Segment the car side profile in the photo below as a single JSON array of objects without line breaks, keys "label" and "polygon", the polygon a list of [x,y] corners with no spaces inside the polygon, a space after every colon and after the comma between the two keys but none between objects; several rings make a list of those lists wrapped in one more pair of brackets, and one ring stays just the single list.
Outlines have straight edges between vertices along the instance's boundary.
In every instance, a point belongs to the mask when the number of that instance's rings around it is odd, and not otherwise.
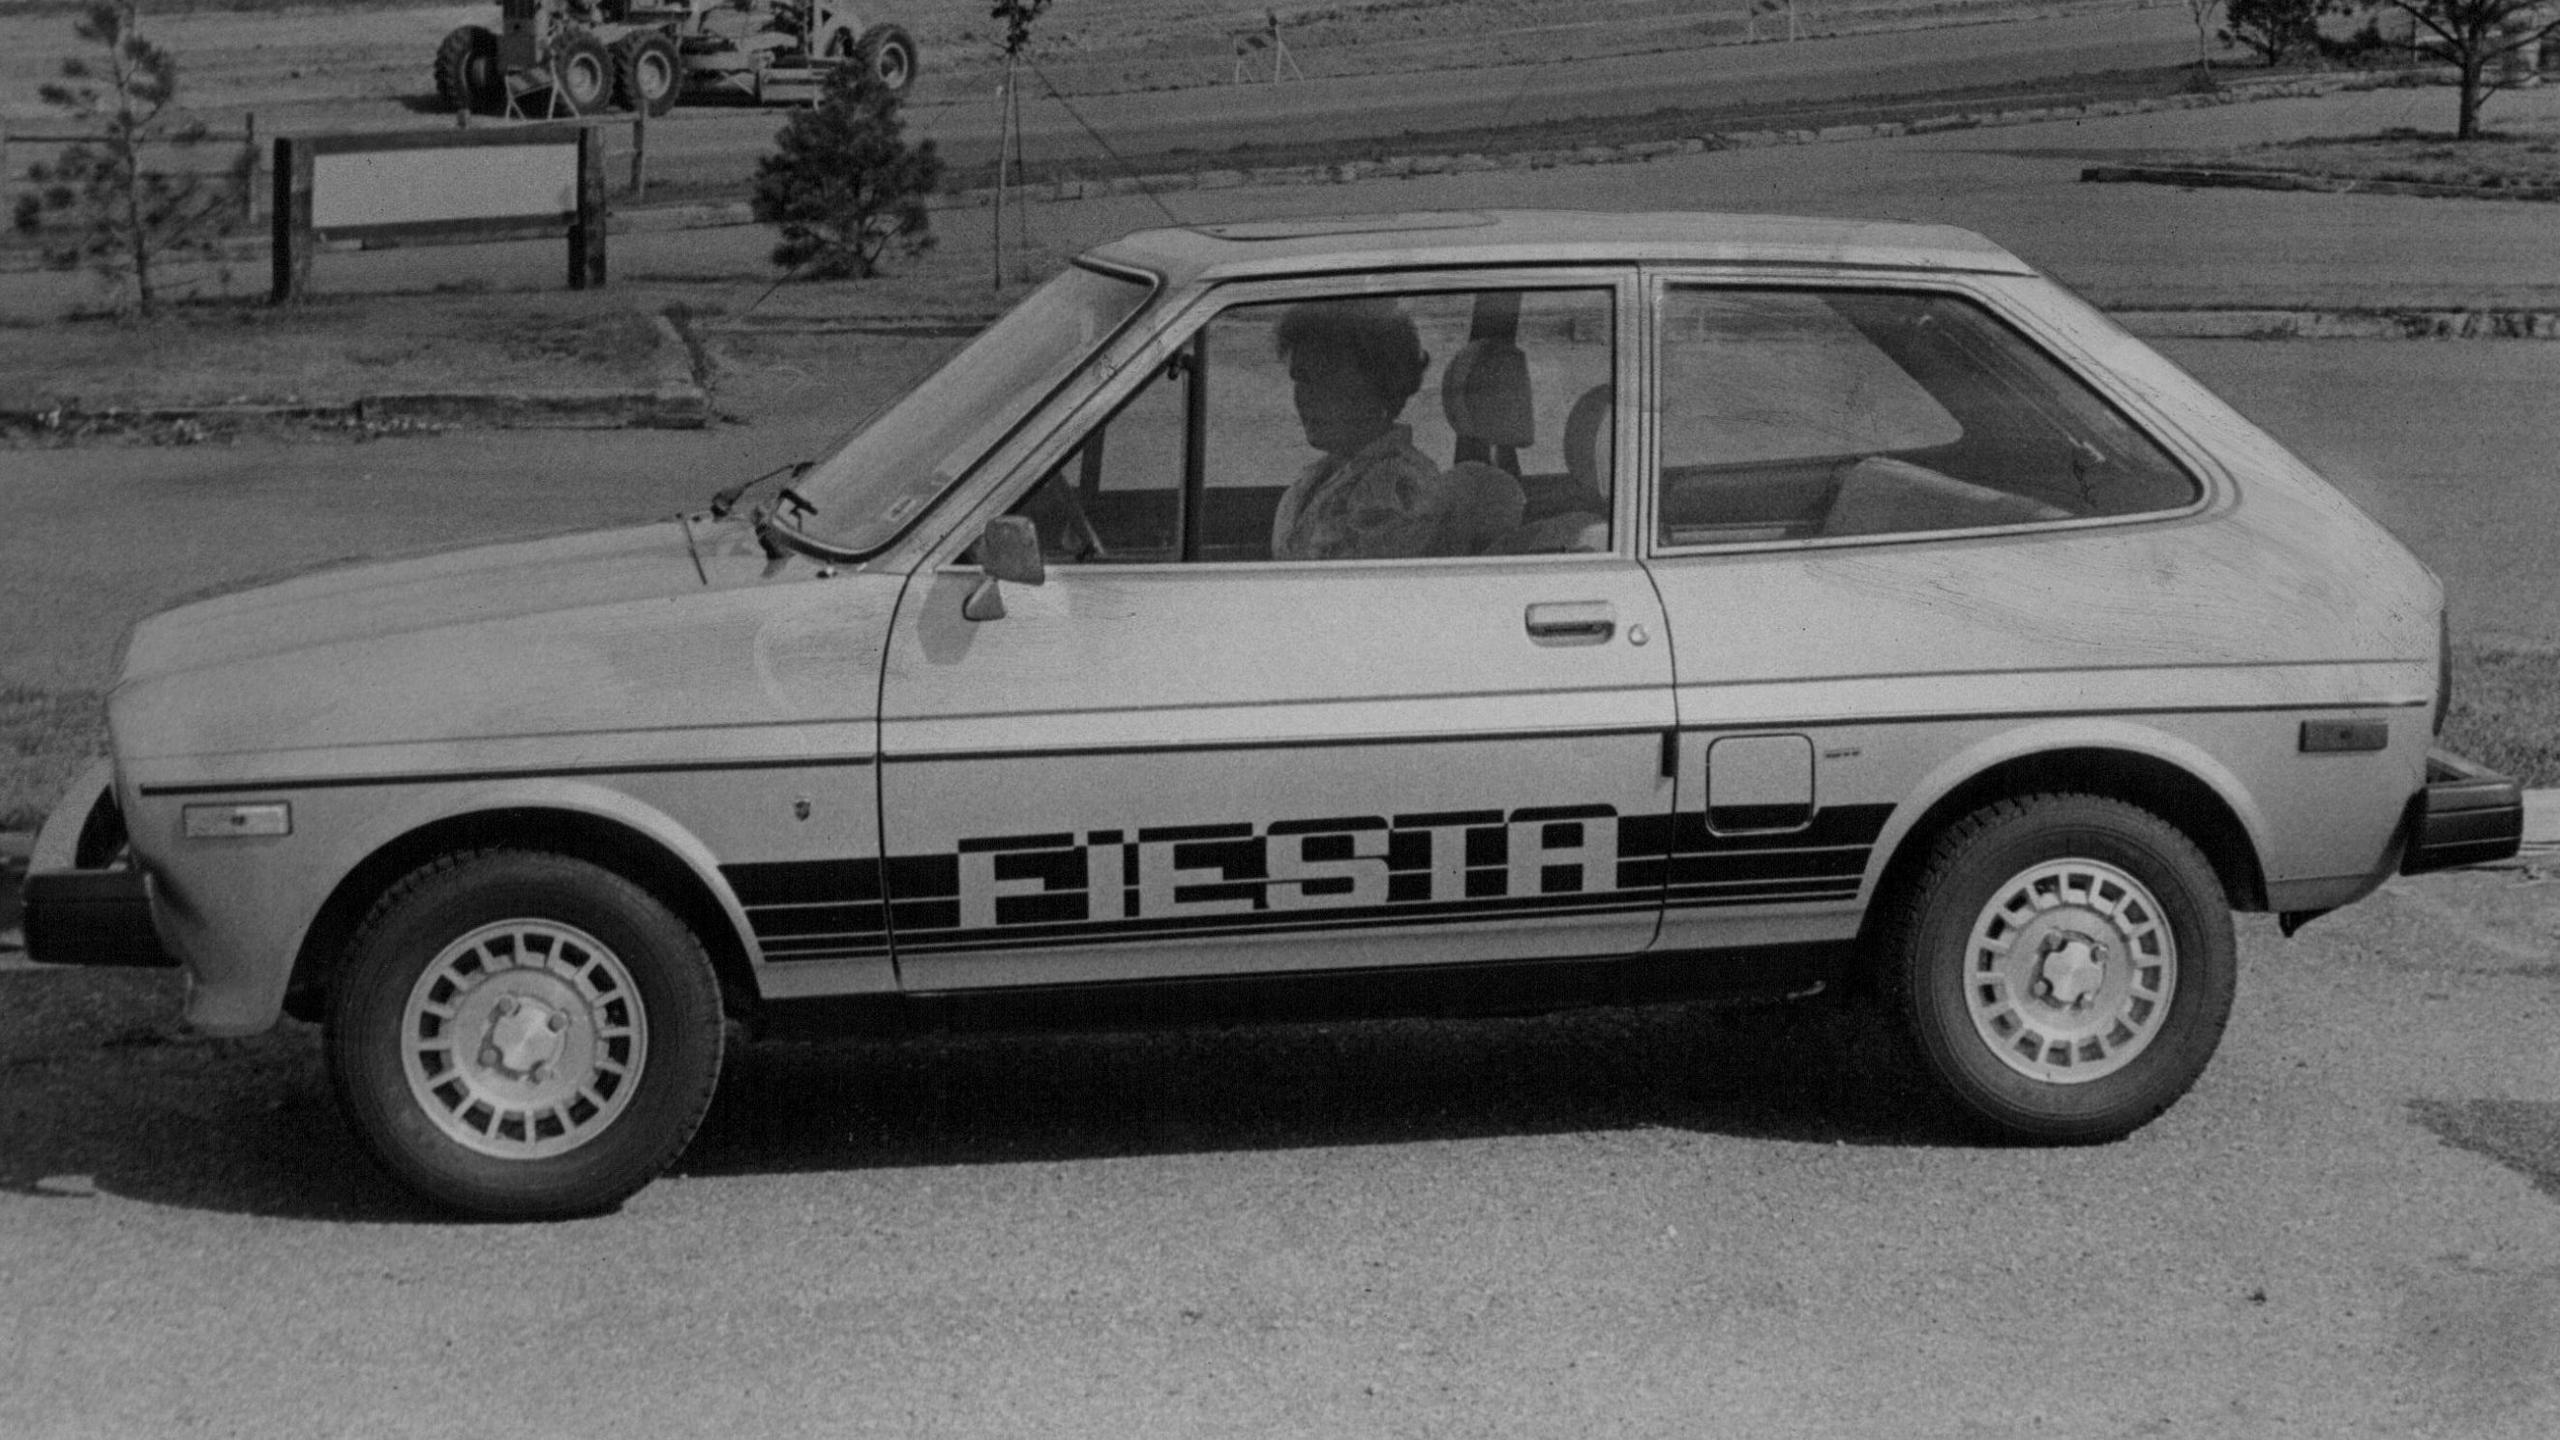
[{"label": "car side profile", "polygon": [[2234,999],[2236,909],[2303,923],[2402,874],[2513,855],[2522,835],[2517,787],[2434,746],[2449,698],[2442,587],[2403,547],[2279,445],[2081,300],[1983,238],[1943,227],[1743,216],[1518,212],[1370,215],[1144,231],[1086,254],[825,458],[666,522],[323,571],[179,607],[137,627],[109,705],[110,751],[47,821],[26,888],[28,944],[42,962],[183,964],[190,1025],[223,1036],[316,1019],[349,1122],[385,1168],[439,1203],[494,1216],[570,1215],[618,1203],[680,1155],[711,1100],[728,1032],[1154,1024],[1522,1010],[1719,996],[1853,995],[1887,1007],[1945,1100],[1995,1134],[2068,1144],[2119,1138],[2165,1111],[2206,1068]]}]

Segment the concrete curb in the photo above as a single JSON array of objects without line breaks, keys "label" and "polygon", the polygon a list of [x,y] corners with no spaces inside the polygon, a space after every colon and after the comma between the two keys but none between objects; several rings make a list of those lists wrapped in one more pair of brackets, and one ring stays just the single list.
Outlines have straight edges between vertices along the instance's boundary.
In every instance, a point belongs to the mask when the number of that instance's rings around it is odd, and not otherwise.
[{"label": "concrete curb", "polygon": [[2131,332],[2150,339],[2560,340],[2560,311],[2524,309],[2447,309],[2335,310],[2247,308],[2197,308],[2162,310],[2118,309],[2108,312]]},{"label": "concrete curb", "polygon": [[2339,176],[2310,172],[2182,165],[2103,165],[2084,168],[2079,179],[2085,183],[2148,183],[2193,188],[2238,188],[2283,191],[2541,202],[2560,202],[2560,186],[2467,185]]},{"label": "concrete curb", "polygon": [[[0,832],[0,971],[40,968],[25,958],[23,938],[19,928],[19,891],[34,836],[18,832]],[[2524,796],[2524,845],[2521,860],[2530,863],[2560,862],[2560,788],[2528,790]]]}]

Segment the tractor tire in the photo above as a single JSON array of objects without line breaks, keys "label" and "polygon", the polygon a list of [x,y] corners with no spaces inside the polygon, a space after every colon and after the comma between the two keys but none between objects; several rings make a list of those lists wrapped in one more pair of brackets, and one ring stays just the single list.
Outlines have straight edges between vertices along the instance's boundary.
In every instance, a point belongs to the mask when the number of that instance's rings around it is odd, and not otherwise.
[{"label": "tractor tire", "polygon": [[556,38],[551,49],[550,68],[553,96],[559,107],[574,116],[601,113],[610,106],[614,98],[616,69],[613,55],[601,39],[585,29],[565,29]]},{"label": "tractor tire", "polygon": [[905,30],[893,24],[881,24],[864,31],[855,49],[893,94],[904,94],[913,83],[920,67],[916,44]]},{"label": "tractor tire", "polygon": [[676,42],[662,30],[640,30],[625,36],[614,48],[616,102],[620,107],[652,116],[662,116],[674,108],[680,95],[683,71]]},{"label": "tractor tire", "polygon": [[434,83],[440,100],[453,111],[475,113],[495,109],[502,103],[504,82],[499,63],[496,34],[480,26],[462,26],[452,31],[439,45],[433,64]]}]

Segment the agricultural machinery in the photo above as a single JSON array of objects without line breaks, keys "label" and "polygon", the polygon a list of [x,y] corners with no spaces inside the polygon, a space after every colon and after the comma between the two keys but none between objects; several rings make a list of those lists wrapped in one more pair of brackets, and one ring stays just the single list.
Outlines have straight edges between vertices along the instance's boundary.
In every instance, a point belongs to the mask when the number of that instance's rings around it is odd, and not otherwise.
[{"label": "agricultural machinery", "polygon": [[869,64],[893,90],[904,91],[917,71],[917,48],[908,33],[894,24],[865,25],[848,6],[813,0],[501,0],[499,30],[468,24],[449,33],[436,52],[433,77],[441,100],[456,110],[526,113],[526,97],[542,96],[534,110],[542,114],[592,114],[614,106],[664,115],[684,93],[731,93],[761,102],[812,98],[832,68],[849,63]]}]

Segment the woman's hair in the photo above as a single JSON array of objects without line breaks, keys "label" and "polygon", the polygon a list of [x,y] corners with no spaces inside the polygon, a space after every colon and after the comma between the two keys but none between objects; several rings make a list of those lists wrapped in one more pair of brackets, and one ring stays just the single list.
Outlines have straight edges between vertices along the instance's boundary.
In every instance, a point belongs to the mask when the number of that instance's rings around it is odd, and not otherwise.
[{"label": "woman's hair", "polygon": [[1418,391],[1430,357],[1422,350],[1415,324],[1389,299],[1361,298],[1302,303],[1285,312],[1276,330],[1276,348],[1284,361],[1303,345],[1329,350],[1345,355],[1380,395],[1400,406]]}]

